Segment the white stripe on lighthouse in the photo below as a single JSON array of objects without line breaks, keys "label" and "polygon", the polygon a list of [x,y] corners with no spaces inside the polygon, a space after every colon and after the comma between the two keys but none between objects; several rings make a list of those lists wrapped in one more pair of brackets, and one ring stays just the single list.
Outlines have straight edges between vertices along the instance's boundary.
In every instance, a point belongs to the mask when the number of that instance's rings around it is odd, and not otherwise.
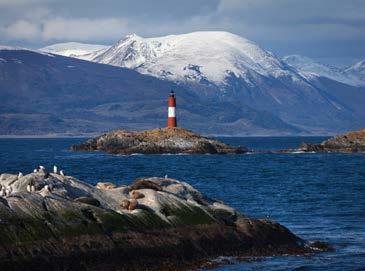
[{"label": "white stripe on lighthouse", "polygon": [[175,107],[168,107],[168,117],[175,117]]}]

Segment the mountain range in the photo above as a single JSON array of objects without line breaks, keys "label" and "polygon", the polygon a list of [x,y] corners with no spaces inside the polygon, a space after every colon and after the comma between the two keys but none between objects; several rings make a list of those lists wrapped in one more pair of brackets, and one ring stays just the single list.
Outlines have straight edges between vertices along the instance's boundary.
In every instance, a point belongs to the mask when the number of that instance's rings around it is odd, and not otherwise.
[{"label": "mountain range", "polygon": [[227,32],[211,32],[207,31],[153,38],[144,38],[133,34],[125,37],[112,46],[69,43],[48,46],[37,51],[15,48],[0,48],[0,93],[3,103],[0,112],[0,134],[69,133],[73,134],[99,132],[118,127],[133,129],[142,129],[165,125],[165,99],[170,89],[177,91],[179,124],[206,134],[240,135],[328,134],[363,127],[365,123],[365,113],[363,109],[365,98],[364,61],[344,69],[327,66],[304,57],[295,55],[281,59],[252,41]]}]

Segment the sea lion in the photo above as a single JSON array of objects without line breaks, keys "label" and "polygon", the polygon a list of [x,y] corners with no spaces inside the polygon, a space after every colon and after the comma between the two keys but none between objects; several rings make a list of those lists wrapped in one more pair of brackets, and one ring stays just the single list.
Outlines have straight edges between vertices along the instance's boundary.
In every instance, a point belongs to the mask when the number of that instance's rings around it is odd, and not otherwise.
[{"label": "sea lion", "polygon": [[138,205],[138,201],[135,199],[131,199],[133,200],[130,200],[128,208],[129,211],[135,210],[136,209]]},{"label": "sea lion", "polygon": [[141,179],[137,179],[137,180],[133,182],[133,183],[130,187],[131,190],[146,189],[152,189],[158,191],[162,191],[162,187],[154,182],[150,181],[151,180]]},{"label": "sea lion", "polygon": [[121,208],[128,210],[129,206],[130,203],[128,199],[124,199],[121,204],[120,203]]},{"label": "sea lion", "polygon": [[136,190],[132,190],[130,194],[131,198],[134,199],[140,199],[145,197],[146,196],[142,193]]}]

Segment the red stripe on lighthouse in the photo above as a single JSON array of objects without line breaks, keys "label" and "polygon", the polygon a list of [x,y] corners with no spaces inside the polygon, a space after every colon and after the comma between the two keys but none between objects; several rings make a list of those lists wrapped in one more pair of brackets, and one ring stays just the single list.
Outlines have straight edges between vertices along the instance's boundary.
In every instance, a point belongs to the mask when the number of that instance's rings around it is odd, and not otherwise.
[{"label": "red stripe on lighthouse", "polygon": [[167,127],[170,128],[177,127],[176,115],[176,100],[175,95],[173,91],[172,90],[168,99],[168,116]]}]

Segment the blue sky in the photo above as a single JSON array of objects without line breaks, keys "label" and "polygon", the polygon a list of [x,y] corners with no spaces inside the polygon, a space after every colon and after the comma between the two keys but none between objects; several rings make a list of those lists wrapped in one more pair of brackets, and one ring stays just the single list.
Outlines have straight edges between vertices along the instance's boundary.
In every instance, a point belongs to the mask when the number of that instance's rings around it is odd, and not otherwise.
[{"label": "blue sky", "polygon": [[256,42],[264,48],[269,50],[280,56],[291,54],[302,54],[330,64],[347,64],[353,61],[365,58],[365,0],[359,0],[245,0],[186,0],[182,1],[168,0],[106,0],[102,1],[88,0],[71,1],[43,0],[0,0],[0,44],[21,46],[35,48],[58,42],[75,41],[105,44],[112,44],[127,34],[134,33],[146,37],[184,33],[201,30],[219,30],[228,31],[243,36]]}]

